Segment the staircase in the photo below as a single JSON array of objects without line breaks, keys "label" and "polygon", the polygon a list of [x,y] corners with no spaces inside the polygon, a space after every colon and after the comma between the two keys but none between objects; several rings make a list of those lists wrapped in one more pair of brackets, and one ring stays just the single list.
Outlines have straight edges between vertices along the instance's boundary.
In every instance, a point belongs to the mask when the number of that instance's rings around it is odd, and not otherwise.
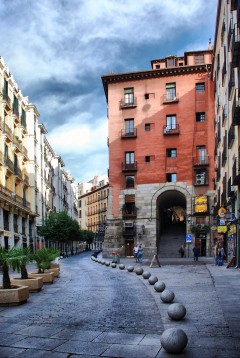
[{"label": "staircase", "polygon": [[178,251],[181,245],[185,245],[185,241],[186,225],[183,223],[176,223],[178,224],[173,224],[168,226],[162,234],[160,238],[159,253],[159,257],[162,258],[178,258],[181,256],[180,255]]}]

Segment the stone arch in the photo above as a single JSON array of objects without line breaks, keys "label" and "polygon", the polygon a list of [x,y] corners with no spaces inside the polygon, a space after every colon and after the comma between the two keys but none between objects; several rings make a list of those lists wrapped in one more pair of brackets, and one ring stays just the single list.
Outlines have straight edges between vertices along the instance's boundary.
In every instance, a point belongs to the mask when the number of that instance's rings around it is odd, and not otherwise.
[{"label": "stone arch", "polygon": [[191,214],[192,200],[192,196],[187,187],[182,185],[177,185],[173,183],[169,183],[163,187],[158,189],[153,196],[153,200],[154,206],[153,210],[156,215],[156,243],[157,251],[160,257],[179,257],[178,250],[180,246],[185,244],[186,224],[187,226],[186,215]]}]

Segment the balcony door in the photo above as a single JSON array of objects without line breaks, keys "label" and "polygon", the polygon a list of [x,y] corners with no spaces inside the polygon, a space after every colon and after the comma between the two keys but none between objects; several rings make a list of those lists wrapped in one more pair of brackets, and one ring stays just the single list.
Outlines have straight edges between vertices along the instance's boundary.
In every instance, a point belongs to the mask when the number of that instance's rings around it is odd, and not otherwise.
[{"label": "balcony door", "polygon": [[177,128],[176,117],[176,115],[168,115],[166,118],[166,128],[169,130],[173,130]]},{"label": "balcony door", "polygon": [[134,119],[126,119],[125,122],[125,134],[128,135],[134,135]]},{"label": "balcony door", "polygon": [[197,146],[197,155],[198,163],[201,164],[205,164],[206,162],[206,147],[204,146]]},{"label": "balcony door", "polygon": [[124,91],[124,103],[127,104],[133,104],[134,102],[134,89],[132,88],[125,88]]}]

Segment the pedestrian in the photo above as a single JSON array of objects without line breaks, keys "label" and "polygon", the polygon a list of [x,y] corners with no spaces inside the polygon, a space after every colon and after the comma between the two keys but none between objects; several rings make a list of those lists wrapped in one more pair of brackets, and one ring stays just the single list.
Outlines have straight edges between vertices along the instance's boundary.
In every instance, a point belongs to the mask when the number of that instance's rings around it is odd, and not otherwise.
[{"label": "pedestrian", "polygon": [[138,249],[138,245],[137,243],[134,247],[133,251],[135,260],[136,260],[137,263],[138,261],[138,253],[139,247]]},{"label": "pedestrian", "polygon": [[223,265],[223,261],[225,256],[224,248],[220,245],[217,252],[217,264],[218,266],[222,266]]},{"label": "pedestrian", "polygon": [[184,248],[182,244],[179,250],[179,252],[182,258],[184,257]]},{"label": "pedestrian", "polygon": [[142,262],[143,249],[140,243],[138,250],[138,259],[141,264]]},{"label": "pedestrian", "polygon": [[195,245],[193,249],[194,257],[194,262],[195,260],[198,261],[198,258],[200,254],[200,250],[199,246]]}]

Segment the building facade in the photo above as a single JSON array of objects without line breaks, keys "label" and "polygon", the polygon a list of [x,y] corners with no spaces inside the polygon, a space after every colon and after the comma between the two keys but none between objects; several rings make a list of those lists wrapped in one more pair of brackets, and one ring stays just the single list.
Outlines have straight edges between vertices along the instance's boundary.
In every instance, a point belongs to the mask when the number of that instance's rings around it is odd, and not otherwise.
[{"label": "building facade", "polygon": [[[187,52],[181,57],[171,56],[161,59],[151,61],[151,70],[128,73],[104,75],[102,80],[108,106],[109,180],[109,196],[107,216],[107,233],[105,237],[103,255],[110,258],[113,251],[119,251],[122,256],[132,256],[134,244],[141,243],[144,248],[144,255],[150,257],[157,254],[167,257],[179,256],[178,251],[180,244],[186,246],[186,255],[192,255],[192,248],[194,244],[200,245],[202,255],[212,255],[213,243],[210,229],[211,221],[210,211],[213,205],[215,169],[214,164],[214,89],[211,77],[212,61],[212,50],[210,45],[208,50]],[[186,245],[186,233],[189,241]]]},{"label": "building facade", "polygon": [[108,191],[109,186],[107,176],[95,176],[93,179],[86,183],[82,183],[78,185],[78,191],[79,195],[78,200],[79,205],[78,206],[79,220],[81,228],[94,232],[94,241],[92,245],[92,249],[102,249],[102,244],[104,240],[105,235],[106,223],[106,217],[108,201]]},{"label": "building facade", "polygon": [[[236,0],[220,0],[218,3],[214,50],[214,58],[212,76],[214,81],[215,97],[215,150],[216,172],[215,187],[216,191],[215,202],[215,215],[218,219],[216,234],[217,241],[223,246],[227,254],[227,260],[230,261],[232,256],[236,256],[236,265],[240,264],[239,224],[238,220],[239,216],[239,189],[240,181],[239,160],[240,156],[239,145],[240,105],[240,32],[240,1]],[[221,207],[225,209],[226,215],[222,217],[217,214]]]},{"label": "building facade", "polygon": [[39,113],[35,105],[28,102],[28,98],[23,96],[3,59],[0,58],[0,170],[0,246],[7,248],[30,246],[33,251],[46,245],[44,238],[38,235],[38,229],[42,224],[44,218],[48,216],[50,212],[66,210],[71,217],[77,220],[77,189],[71,174],[64,170],[64,164],[61,158],[55,154],[46,137],[47,131],[43,124],[39,123]]}]

